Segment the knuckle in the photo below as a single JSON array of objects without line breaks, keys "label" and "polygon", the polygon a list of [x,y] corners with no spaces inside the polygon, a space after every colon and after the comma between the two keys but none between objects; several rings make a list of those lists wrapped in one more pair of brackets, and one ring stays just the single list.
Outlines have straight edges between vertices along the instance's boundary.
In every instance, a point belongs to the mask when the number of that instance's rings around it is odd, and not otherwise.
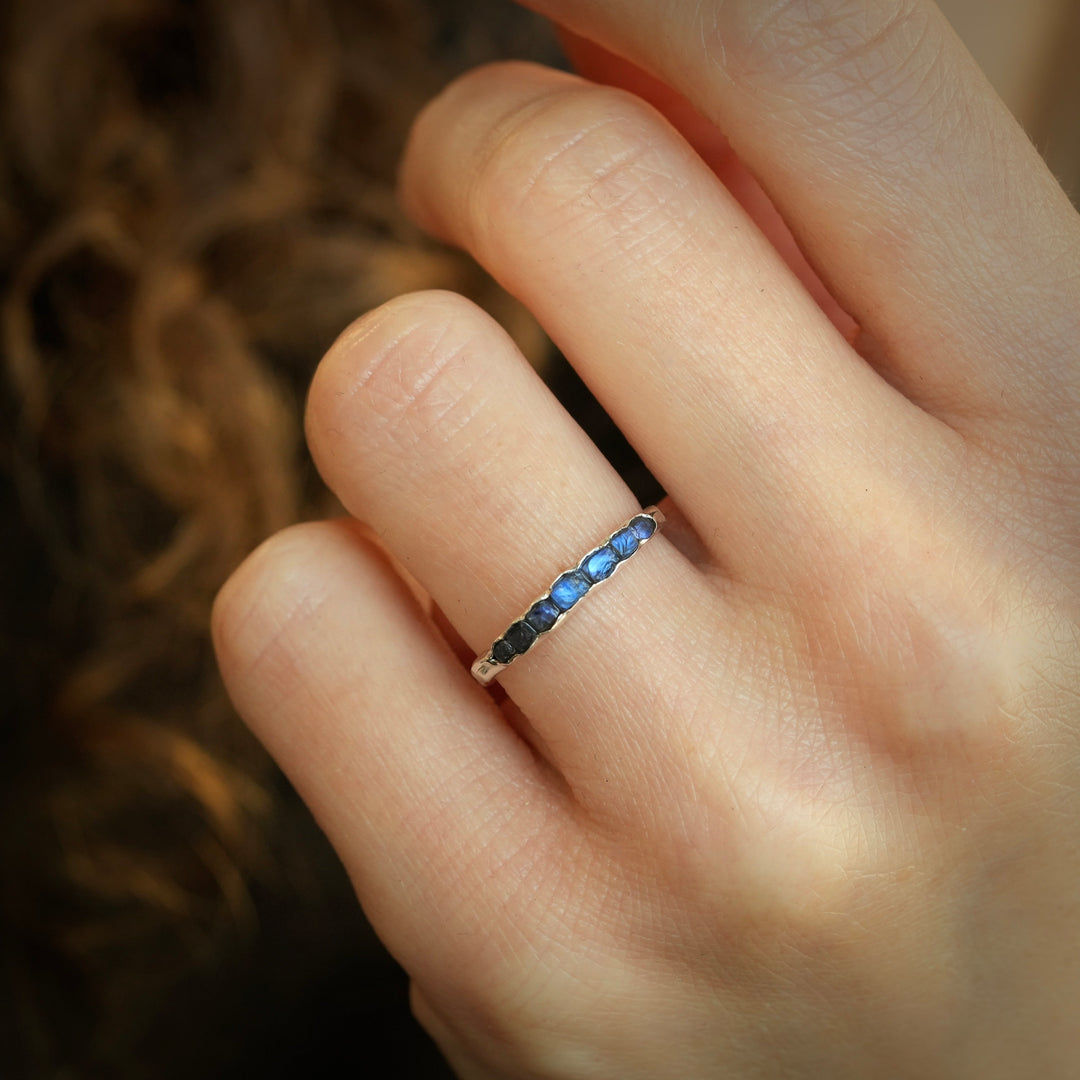
[{"label": "knuckle", "polygon": [[747,945],[755,949],[781,948],[794,941],[809,942],[828,932],[835,914],[846,909],[857,874],[852,871],[854,852],[864,847],[865,824],[853,807],[802,806],[798,794],[776,790],[764,800],[759,792],[746,799],[756,804],[737,819],[728,820],[723,841],[728,858],[724,867],[713,863],[700,869],[698,895],[707,904],[721,902],[730,915],[722,934],[726,946],[738,950]]},{"label": "knuckle", "polygon": [[623,217],[638,222],[643,211],[667,201],[658,195],[657,184],[674,184],[674,170],[663,164],[664,129],[651,108],[632,96],[616,89],[574,84],[532,100],[491,128],[477,153],[466,195],[467,216],[477,234],[474,239],[480,249],[507,236],[545,238],[560,234],[578,235],[599,217]]},{"label": "knuckle", "polygon": [[354,446],[359,443],[366,453],[409,450],[427,442],[437,442],[445,455],[476,414],[483,399],[483,378],[494,339],[502,333],[482,312],[464,298],[450,293],[433,292],[396,298],[361,320],[341,336],[317,370],[309,397],[307,416],[308,436],[315,451],[334,438],[347,437]]},{"label": "knuckle", "polygon": [[925,27],[926,12],[916,0],[877,0],[871,4],[863,0],[773,0],[769,3],[743,4],[739,9],[746,12],[741,38],[746,49],[765,56],[776,53],[775,60],[783,62],[786,56],[822,58],[850,56],[877,45],[889,45],[898,36],[902,38],[913,27]]},{"label": "knuckle", "polygon": [[914,0],[882,0],[869,4],[862,0],[776,0],[767,4],[747,3],[738,5],[742,23],[735,35],[722,17],[715,28],[727,65],[742,77],[766,74],[771,81],[778,75],[784,78],[783,86],[792,85],[817,98],[823,111],[838,107],[853,89],[872,92],[875,97],[890,99],[924,89],[927,80],[938,67],[943,36],[934,23],[935,16],[928,7]]}]

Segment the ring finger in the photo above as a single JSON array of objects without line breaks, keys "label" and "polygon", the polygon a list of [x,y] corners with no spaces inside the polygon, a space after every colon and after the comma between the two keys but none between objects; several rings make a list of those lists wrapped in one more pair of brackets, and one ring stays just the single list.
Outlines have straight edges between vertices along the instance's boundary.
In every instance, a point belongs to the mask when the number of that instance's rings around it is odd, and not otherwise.
[{"label": "ring finger", "polygon": [[[480,654],[563,572],[639,510],[632,495],[602,455],[560,406],[497,324],[465,300],[444,292],[401,297],[361,320],[331,350],[316,374],[309,401],[308,430],[311,449],[325,479],[352,513],[368,522],[429,592],[471,648]],[[662,759],[665,724],[658,700],[674,660],[675,618],[734,631],[733,620],[722,618],[715,591],[701,589],[701,573],[660,536],[543,642],[505,670],[502,681],[538,733],[541,744],[573,788],[582,770],[629,771],[623,790],[640,790],[638,772]],[[619,744],[628,738],[655,754],[620,755]]]}]

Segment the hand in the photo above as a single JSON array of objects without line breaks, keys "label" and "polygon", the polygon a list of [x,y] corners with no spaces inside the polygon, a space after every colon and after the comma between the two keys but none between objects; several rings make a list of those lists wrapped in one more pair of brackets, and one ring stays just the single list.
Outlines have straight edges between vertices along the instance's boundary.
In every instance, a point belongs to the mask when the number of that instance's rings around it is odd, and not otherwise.
[{"label": "hand", "polygon": [[[579,47],[593,73],[643,89],[695,141],[700,155],[658,111],[630,93],[524,64],[497,64],[461,78],[419,117],[402,171],[405,204],[430,231],[469,250],[531,307],[668,490],[671,526],[502,678],[504,702],[472,681],[467,666],[554,578],[637,509],[629,491],[487,316],[453,294],[405,296],[358,321],[323,360],[310,395],[308,437],[321,472],[355,519],[295,527],[258,550],[221,592],[214,625],[223,670],[235,703],[296,784],[338,849],[373,925],[413,978],[417,1013],[463,1078],[1076,1077],[1080,1064],[1080,382],[1080,227],[1069,203],[934,9],[922,0],[765,3],[760,0],[536,0],[536,6],[631,62]],[[722,130],[790,227],[834,302],[784,242],[711,124]],[[763,229],[709,167],[724,171]]]}]

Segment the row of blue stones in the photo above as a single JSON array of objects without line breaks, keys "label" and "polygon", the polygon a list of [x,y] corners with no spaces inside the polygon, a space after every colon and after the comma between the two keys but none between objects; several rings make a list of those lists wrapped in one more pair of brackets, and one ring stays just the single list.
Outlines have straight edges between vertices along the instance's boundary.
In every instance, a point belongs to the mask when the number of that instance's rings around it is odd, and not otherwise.
[{"label": "row of blue stones", "polygon": [[495,662],[505,665],[530,649],[541,634],[550,631],[561,617],[575,605],[596,584],[610,577],[620,563],[630,558],[657,530],[657,521],[647,513],[634,516],[629,523],[610,537],[606,543],[588,554],[577,567],[560,575],[546,595],[531,606],[522,619],[514,623],[492,647],[490,656]]}]

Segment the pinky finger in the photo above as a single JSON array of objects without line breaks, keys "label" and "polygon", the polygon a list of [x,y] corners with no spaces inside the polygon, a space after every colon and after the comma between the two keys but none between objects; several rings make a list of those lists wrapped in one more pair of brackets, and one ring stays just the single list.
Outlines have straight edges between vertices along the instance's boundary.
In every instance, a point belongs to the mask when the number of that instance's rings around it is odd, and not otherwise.
[{"label": "pinky finger", "polygon": [[512,947],[515,929],[525,932],[531,920],[513,887],[552,843],[559,843],[559,823],[569,821],[550,772],[505,722],[490,697],[475,684],[384,555],[352,521],[295,526],[262,545],[226,584],[215,607],[214,635],[224,679],[237,708],[295,785],[342,858],[373,926],[410,975],[440,989],[469,978],[486,959],[475,942],[492,939],[492,926],[504,928],[501,948]]}]

